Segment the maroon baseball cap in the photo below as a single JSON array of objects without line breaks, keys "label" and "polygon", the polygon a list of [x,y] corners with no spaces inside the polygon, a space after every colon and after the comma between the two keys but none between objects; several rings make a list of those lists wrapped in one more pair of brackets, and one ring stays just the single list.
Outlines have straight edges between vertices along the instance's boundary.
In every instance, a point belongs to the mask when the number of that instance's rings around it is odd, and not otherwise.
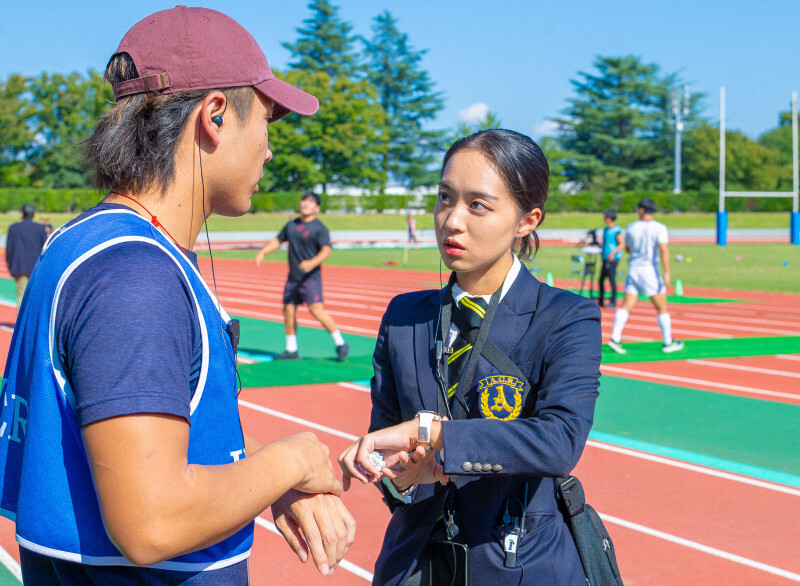
[{"label": "maroon baseball cap", "polygon": [[174,8],[154,13],[135,24],[124,36],[115,54],[126,53],[132,58],[140,77],[115,84],[113,88],[115,99],[139,93],[154,91],[166,94],[181,91],[251,86],[275,103],[274,113],[269,122],[275,122],[291,111],[304,115],[314,114],[320,105],[316,97],[275,77],[268,64],[266,57],[253,37],[238,23],[223,13],[209,9],[179,5]]}]

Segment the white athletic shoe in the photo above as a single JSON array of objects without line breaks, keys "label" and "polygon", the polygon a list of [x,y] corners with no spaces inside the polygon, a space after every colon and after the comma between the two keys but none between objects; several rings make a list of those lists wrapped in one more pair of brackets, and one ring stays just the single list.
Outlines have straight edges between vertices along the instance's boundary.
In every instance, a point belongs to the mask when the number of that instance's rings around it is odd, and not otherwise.
[{"label": "white athletic shoe", "polygon": [[623,355],[627,353],[627,350],[623,346],[621,342],[617,342],[613,340],[609,340],[608,345],[613,351],[619,354]]},{"label": "white athletic shoe", "polygon": [[662,351],[666,353],[670,353],[682,350],[684,348],[684,344],[682,341],[674,340],[669,344],[662,344]]}]

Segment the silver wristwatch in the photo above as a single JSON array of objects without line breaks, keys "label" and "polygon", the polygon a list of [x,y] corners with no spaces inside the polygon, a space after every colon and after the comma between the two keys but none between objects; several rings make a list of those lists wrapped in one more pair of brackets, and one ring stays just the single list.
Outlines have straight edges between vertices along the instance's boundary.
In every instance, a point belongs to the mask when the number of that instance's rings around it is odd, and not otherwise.
[{"label": "silver wristwatch", "polygon": [[424,445],[429,451],[431,448],[431,426],[433,421],[441,421],[441,417],[439,413],[432,411],[420,411],[415,415],[419,422],[418,427],[418,432],[417,445]]}]

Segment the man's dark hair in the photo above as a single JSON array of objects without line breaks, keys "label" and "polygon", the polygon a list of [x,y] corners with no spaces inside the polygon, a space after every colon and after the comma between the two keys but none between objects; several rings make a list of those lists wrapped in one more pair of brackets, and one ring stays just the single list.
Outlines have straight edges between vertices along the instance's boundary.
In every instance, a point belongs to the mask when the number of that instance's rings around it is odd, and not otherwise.
[{"label": "man's dark hair", "polygon": [[[102,116],[85,145],[85,157],[94,169],[94,185],[100,190],[115,189],[130,192],[137,192],[154,184],[165,190],[175,177],[175,154],[188,118],[198,103],[215,89],[177,92],[165,95],[155,92],[147,92],[122,98]],[[247,119],[256,93],[252,87],[220,88],[241,124]],[[107,66],[104,78],[107,82],[114,84],[138,77],[135,65],[127,53],[113,55]]]},{"label": "man's dark hair", "polygon": [[[443,172],[450,158],[459,151],[468,149],[479,152],[489,161],[500,176],[514,199],[518,210],[524,215],[529,214],[536,208],[541,210],[541,219],[539,225],[544,221],[549,179],[549,166],[546,158],[540,147],[529,137],[517,132],[503,129],[493,129],[478,132],[458,140],[451,146],[445,155],[440,174]],[[529,236],[521,240],[518,247],[519,256],[530,259],[538,250],[540,244],[535,229]]]},{"label": "man's dark hair", "polygon": [[615,221],[617,216],[616,211],[612,209],[607,209],[603,212],[604,218],[608,218],[612,220],[613,221]]},{"label": "man's dark hair", "polygon": [[639,208],[643,209],[646,214],[651,214],[655,213],[656,209],[656,203],[651,199],[646,197],[639,200],[638,207]]},{"label": "man's dark hair", "polygon": [[34,205],[27,203],[23,205],[21,210],[23,218],[33,218],[36,211],[36,209]]},{"label": "man's dark hair", "polygon": [[321,197],[317,194],[310,190],[306,191],[305,191],[301,197],[301,201],[306,200],[304,199],[310,198],[314,199],[314,200],[318,206],[321,206]]}]

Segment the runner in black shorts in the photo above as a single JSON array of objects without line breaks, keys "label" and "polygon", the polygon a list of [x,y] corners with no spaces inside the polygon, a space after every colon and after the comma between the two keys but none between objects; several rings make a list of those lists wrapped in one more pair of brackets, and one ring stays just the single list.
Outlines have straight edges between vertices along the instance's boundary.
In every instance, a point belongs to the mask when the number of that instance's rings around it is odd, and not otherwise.
[{"label": "runner in black shorts", "polygon": [[306,303],[310,312],[331,335],[336,345],[337,361],[343,361],[349,353],[349,345],[345,344],[341,334],[332,318],[324,311],[320,265],[329,258],[331,251],[331,244],[329,231],[317,218],[320,208],[321,200],[317,194],[309,191],[303,194],[300,204],[300,216],[287,223],[278,235],[264,246],[258,253],[255,259],[255,265],[260,265],[266,255],[278,249],[283,242],[288,242],[289,275],[285,287],[283,296],[286,340],[286,349],[276,359],[299,359],[297,339],[296,309],[299,304]]}]

